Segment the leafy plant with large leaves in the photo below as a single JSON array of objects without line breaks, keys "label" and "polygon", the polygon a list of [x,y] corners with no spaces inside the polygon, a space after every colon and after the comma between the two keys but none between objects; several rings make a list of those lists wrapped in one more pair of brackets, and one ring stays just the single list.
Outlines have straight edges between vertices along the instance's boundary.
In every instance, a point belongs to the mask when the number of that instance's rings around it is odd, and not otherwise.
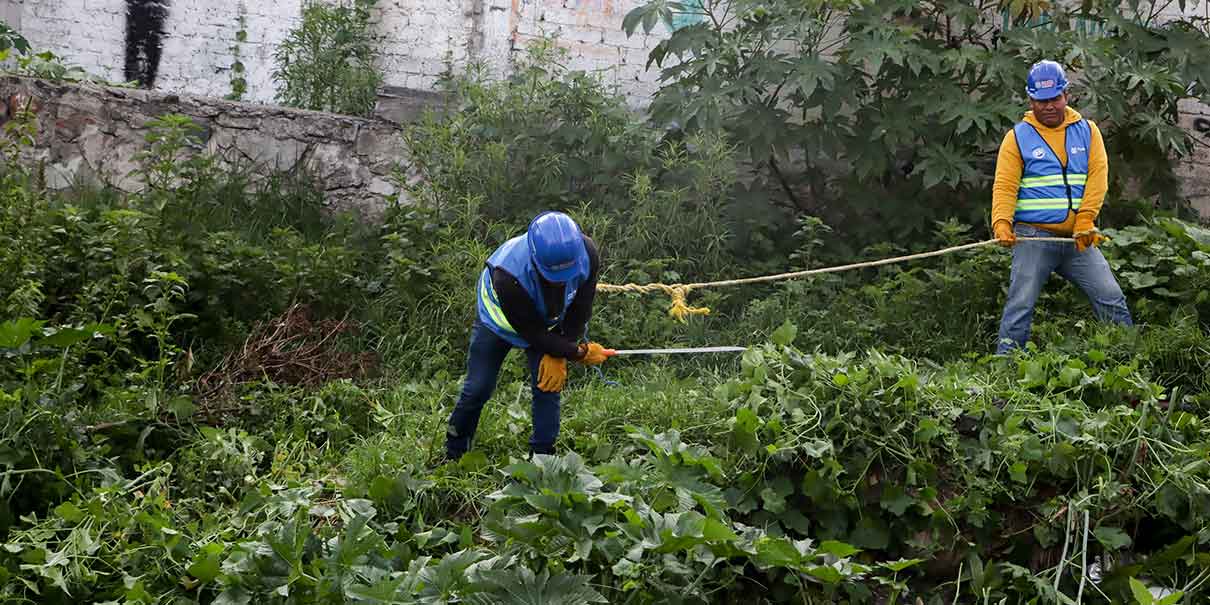
[{"label": "leafy plant with large leaves", "polygon": [[1187,153],[1195,142],[1176,125],[1178,100],[1207,97],[1210,71],[1202,60],[1210,50],[1204,24],[1189,19],[1158,23],[1159,8],[1172,2],[1086,2],[1074,9],[1018,1],[1001,14],[998,0],[946,0],[918,2],[899,0],[705,0],[695,3],[654,0],[632,10],[623,21],[628,33],[672,24],[674,16],[696,22],[676,29],[650,52],[648,65],[659,66],[662,85],[650,106],[655,121],[691,131],[725,129],[747,153],[757,173],[752,189],[779,192],[768,204],[749,204],[750,216],[780,221],[769,206],[784,212],[817,215],[866,241],[901,238],[926,231],[935,219],[953,217],[976,223],[984,221],[997,148],[1005,132],[1025,111],[1024,80],[1028,66],[1042,57],[1065,63],[1076,81],[1072,104],[1102,127],[1110,154],[1112,197],[1157,198],[1167,205],[1177,205],[1171,158]]}]

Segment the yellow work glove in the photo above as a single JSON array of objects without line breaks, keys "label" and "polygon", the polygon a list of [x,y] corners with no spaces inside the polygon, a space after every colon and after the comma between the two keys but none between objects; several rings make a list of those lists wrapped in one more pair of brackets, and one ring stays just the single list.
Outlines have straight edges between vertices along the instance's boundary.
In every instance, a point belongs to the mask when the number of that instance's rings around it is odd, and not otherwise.
[{"label": "yellow work glove", "polygon": [[1011,247],[1015,245],[1016,241],[1016,237],[1011,223],[1005,220],[1001,220],[996,222],[993,228],[994,234],[999,244],[1004,247]]},{"label": "yellow work glove", "polygon": [[1073,231],[1073,238],[1075,239],[1077,251],[1083,252],[1090,247],[1095,247],[1106,238],[1099,233],[1094,224],[1094,218],[1091,212],[1077,213]]},{"label": "yellow work glove", "polygon": [[538,388],[543,391],[548,392],[561,392],[565,384],[567,376],[566,359],[544,354],[539,364],[538,383]]},{"label": "yellow work glove", "polygon": [[603,363],[606,359],[612,355],[612,350],[604,348],[601,344],[592,342],[579,346],[582,357],[578,361],[585,365],[597,365]]}]

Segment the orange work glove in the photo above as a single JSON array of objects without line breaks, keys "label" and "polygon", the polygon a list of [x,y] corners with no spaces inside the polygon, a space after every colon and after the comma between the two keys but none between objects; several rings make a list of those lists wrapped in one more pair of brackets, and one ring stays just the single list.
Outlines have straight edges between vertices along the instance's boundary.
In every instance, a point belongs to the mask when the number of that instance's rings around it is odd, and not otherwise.
[{"label": "orange work glove", "polygon": [[548,392],[561,392],[565,384],[567,376],[566,359],[544,354],[539,364],[538,383],[538,388],[543,391]]},{"label": "orange work glove", "polygon": [[584,345],[580,345],[580,350],[582,354],[582,358],[578,361],[585,365],[595,365],[603,363],[607,358],[611,356],[611,350],[605,348],[601,345],[595,342],[591,342]]},{"label": "orange work glove", "polygon": [[1077,251],[1083,252],[1090,247],[1095,247],[1106,238],[1099,233],[1094,224],[1094,215],[1090,212],[1082,212],[1077,214],[1073,230],[1073,238],[1075,239]]},{"label": "orange work glove", "polygon": [[999,244],[1004,247],[1011,247],[1015,245],[1016,241],[1016,237],[1010,222],[1005,220],[1001,220],[996,222],[993,228],[994,234]]}]

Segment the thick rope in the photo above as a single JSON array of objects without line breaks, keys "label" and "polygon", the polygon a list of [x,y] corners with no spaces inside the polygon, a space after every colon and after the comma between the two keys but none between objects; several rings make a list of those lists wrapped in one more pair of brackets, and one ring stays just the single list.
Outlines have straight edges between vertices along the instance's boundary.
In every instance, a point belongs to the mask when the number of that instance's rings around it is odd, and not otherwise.
[{"label": "thick rope", "polygon": [[[706,307],[692,307],[687,304],[687,296],[691,290],[714,287],[759,283],[791,279],[825,273],[831,273],[911,261],[943,255],[998,243],[997,239],[983,241],[955,246],[933,251],[850,264],[770,275],[718,281],[683,284],[665,284],[661,283],[639,284],[629,283],[621,285],[609,284],[598,284],[597,292],[628,292],[647,293],[659,291],[669,295],[671,299],[669,314],[678,321],[685,322],[689,315],[708,315],[711,311]],[[1054,237],[1018,237],[1017,241],[1034,241],[1075,243],[1074,238]]]}]

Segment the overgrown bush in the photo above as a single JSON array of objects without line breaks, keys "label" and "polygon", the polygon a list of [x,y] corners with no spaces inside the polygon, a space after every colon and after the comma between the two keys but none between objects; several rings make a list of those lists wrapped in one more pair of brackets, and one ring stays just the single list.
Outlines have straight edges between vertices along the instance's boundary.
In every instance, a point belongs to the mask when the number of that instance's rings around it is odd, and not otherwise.
[{"label": "overgrown bush", "polygon": [[272,76],[278,84],[277,100],[287,106],[361,116],[370,116],[376,104],[378,88],[383,82],[382,72],[374,65],[378,42],[371,29],[371,11],[378,0],[343,0],[337,5],[324,0],[306,0],[303,4],[301,23],[290,31],[274,53],[275,68]]},{"label": "overgrown bush", "polygon": [[737,173],[731,148],[709,132],[684,140],[667,140],[657,131],[637,120],[619,95],[609,92],[595,75],[569,71],[560,64],[565,52],[549,42],[534,45],[510,78],[495,82],[475,68],[461,76],[447,76],[441,83],[451,99],[443,112],[430,114],[405,134],[410,156],[421,177],[410,190],[414,199],[448,212],[454,211],[466,235],[496,244],[519,232],[539,210],[554,209],[570,212],[600,245],[614,275],[661,263],[669,271],[702,274],[720,269],[734,258],[723,211]]},{"label": "overgrown bush", "polygon": [[1004,3],[980,1],[876,2],[763,0],[680,2],[653,0],[633,9],[624,19],[627,32],[650,31],[662,22],[671,30],[674,15],[689,22],[651,49],[648,63],[659,68],[662,85],[651,105],[655,123],[690,132],[724,130],[756,168],[754,217],[785,225],[782,211],[820,216],[860,244],[891,240],[901,242],[926,235],[934,221],[952,219],[977,226],[985,223],[996,151],[1003,135],[1025,112],[1024,81],[1029,64],[1050,57],[1068,65],[1075,80],[1073,105],[1102,127],[1110,155],[1111,180],[1108,220],[1131,220],[1124,201],[1140,195],[1170,211],[1181,207],[1170,158],[1190,152],[1193,136],[1177,125],[1177,101],[1187,98],[1209,99],[1210,74],[1198,58],[1210,53],[1210,41],[1201,20],[1189,19],[1160,24],[1155,18],[1172,2],[1082,3],[1022,2]]}]

